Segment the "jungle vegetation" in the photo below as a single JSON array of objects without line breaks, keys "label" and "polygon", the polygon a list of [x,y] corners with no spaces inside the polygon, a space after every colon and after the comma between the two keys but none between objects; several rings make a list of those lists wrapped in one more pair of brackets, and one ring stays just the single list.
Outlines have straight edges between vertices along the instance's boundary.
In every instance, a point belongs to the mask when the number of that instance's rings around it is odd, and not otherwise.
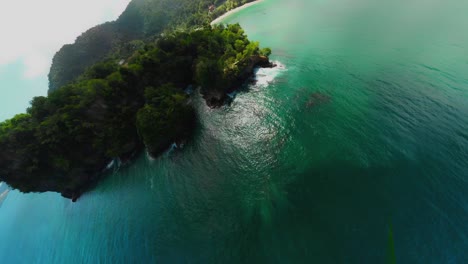
[{"label": "jungle vegetation", "polygon": [[74,81],[55,90],[46,97],[41,96],[33,98],[27,112],[0,123],[0,180],[23,192],[33,192],[56,191],[66,197],[75,199],[99,178],[109,161],[117,159],[128,160],[145,147],[154,156],[167,149],[173,142],[181,142],[190,137],[196,125],[196,114],[185,90],[188,86],[201,87],[207,101],[212,94],[224,94],[250,73],[254,65],[268,61],[271,49],[260,49],[258,42],[250,41],[238,24],[225,26],[207,26],[191,31],[176,31],[159,38],[155,41],[143,43],[126,61],[117,62],[113,59],[104,60],[89,68]]}]

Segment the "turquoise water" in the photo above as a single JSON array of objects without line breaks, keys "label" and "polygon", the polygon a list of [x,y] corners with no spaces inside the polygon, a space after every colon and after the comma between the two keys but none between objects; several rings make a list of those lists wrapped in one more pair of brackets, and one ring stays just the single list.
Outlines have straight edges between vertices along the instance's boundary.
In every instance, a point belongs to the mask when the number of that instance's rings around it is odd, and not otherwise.
[{"label": "turquoise water", "polygon": [[279,62],[282,67],[257,72],[258,83],[239,92],[231,106],[213,110],[206,108],[200,98],[195,99],[200,118],[200,128],[194,140],[183,149],[150,161],[144,154],[134,164],[106,178],[97,188],[83,196],[78,203],[72,203],[56,194],[22,194],[12,191],[0,208],[0,263],[350,263],[385,263],[391,256],[388,245],[390,225],[398,263],[468,263],[468,38],[466,34],[468,3],[460,1],[289,0],[266,0],[227,18],[225,22],[240,22],[250,37],[274,49],[273,59]]}]

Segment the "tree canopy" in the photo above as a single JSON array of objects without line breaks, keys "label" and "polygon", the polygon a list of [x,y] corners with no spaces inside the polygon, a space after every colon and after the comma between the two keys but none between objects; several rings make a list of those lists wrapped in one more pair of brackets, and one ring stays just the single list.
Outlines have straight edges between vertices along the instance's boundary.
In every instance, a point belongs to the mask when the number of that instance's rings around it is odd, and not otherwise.
[{"label": "tree canopy", "polygon": [[[102,24],[90,29],[77,38],[74,44],[65,45],[55,54],[49,74],[49,90],[53,91],[75,80],[89,67],[103,60],[108,59],[120,60],[129,57],[133,52],[141,47],[142,42],[159,37],[159,34],[177,29],[189,30],[209,24],[212,20],[233,8],[254,0],[132,0],[126,9],[116,21]],[[208,11],[211,4],[216,7],[214,11]]]},{"label": "tree canopy", "polygon": [[188,32],[175,32],[167,35],[154,42],[145,44],[127,60],[120,64],[112,60],[101,61],[87,70],[75,81],[51,92],[47,97],[36,97],[31,100],[31,105],[25,114],[20,114],[9,120],[0,123],[0,179],[23,192],[54,191],[71,198],[87,189],[90,183],[96,181],[110,160],[118,158],[127,160],[145,145],[151,154],[156,155],[166,149],[173,142],[178,142],[190,137],[196,122],[196,115],[187,95],[184,91],[189,85],[201,86],[206,99],[213,94],[224,94],[244,76],[245,72],[250,72],[257,58],[270,53],[269,49],[260,50],[258,42],[249,41],[241,27],[236,24],[227,26],[206,26],[200,29]]}]

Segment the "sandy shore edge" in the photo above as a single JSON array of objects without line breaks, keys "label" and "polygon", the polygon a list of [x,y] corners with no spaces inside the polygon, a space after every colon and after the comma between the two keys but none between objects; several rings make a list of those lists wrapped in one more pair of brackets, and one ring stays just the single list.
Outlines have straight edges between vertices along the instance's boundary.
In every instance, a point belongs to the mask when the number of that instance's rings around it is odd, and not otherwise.
[{"label": "sandy shore edge", "polygon": [[259,3],[265,0],[256,0],[256,1],[245,4],[229,11],[217,18],[210,23],[210,25],[213,25],[219,23],[225,18],[233,14],[251,6]]}]

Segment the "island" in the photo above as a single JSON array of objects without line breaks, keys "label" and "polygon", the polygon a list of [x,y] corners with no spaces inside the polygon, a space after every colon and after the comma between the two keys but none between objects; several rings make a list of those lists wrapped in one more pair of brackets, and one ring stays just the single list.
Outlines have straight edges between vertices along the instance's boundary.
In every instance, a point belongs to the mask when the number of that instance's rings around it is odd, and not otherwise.
[{"label": "island", "polygon": [[[133,47],[125,52],[120,51],[103,57],[76,77],[67,76],[63,79],[51,78],[52,85],[47,97],[40,96],[33,98],[27,112],[0,123],[0,180],[6,182],[9,186],[22,192],[56,192],[74,201],[98,182],[106,173],[106,169],[115,160],[128,162],[144,149],[154,157],[168,149],[172,144],[190,139],[197,124],[197,116],[186,91],[188,87],[200,87],[200,92],[209,107],[218,107],[224,103],[229,93],[236,89],[252,76],[255,67],[274,67],[268,58],[271,53],[269,48],[260,49],[258,42],[250,41],[239,24],[213,26],[205,23],[195,28],[176,30],[167,28],[163,34],[142,40],[121,43],[120,48]],[[140,1],[134,0],[126,11],[143,2],[170,3],[166,1]],[[57,56],[62,56],[63,48],[54,59],[51,75],[57,62]],[[213,6],[207,6],[207,15],[216,10]],[[180,1],[179,4],[201,2],[207,1]],[[91,63],[82,57],[78,59],[87,62],[81,66]],[[78,41],[73,48],[80,47]]]},{"label": "island", "polygon": [[145,44],[173,31],[189,31],[207,25],[224,14],[250,3],[256,2],[259,0],[132,0],[116,21],[106,23],[91,28],[76,39],[75,43],[64,45],[54,56],[49,74],[49,91],[53,91],[75,80],[88,68],[101,61],[108,59],[118,60],[128,58],[137,50],[142,48]]}]

